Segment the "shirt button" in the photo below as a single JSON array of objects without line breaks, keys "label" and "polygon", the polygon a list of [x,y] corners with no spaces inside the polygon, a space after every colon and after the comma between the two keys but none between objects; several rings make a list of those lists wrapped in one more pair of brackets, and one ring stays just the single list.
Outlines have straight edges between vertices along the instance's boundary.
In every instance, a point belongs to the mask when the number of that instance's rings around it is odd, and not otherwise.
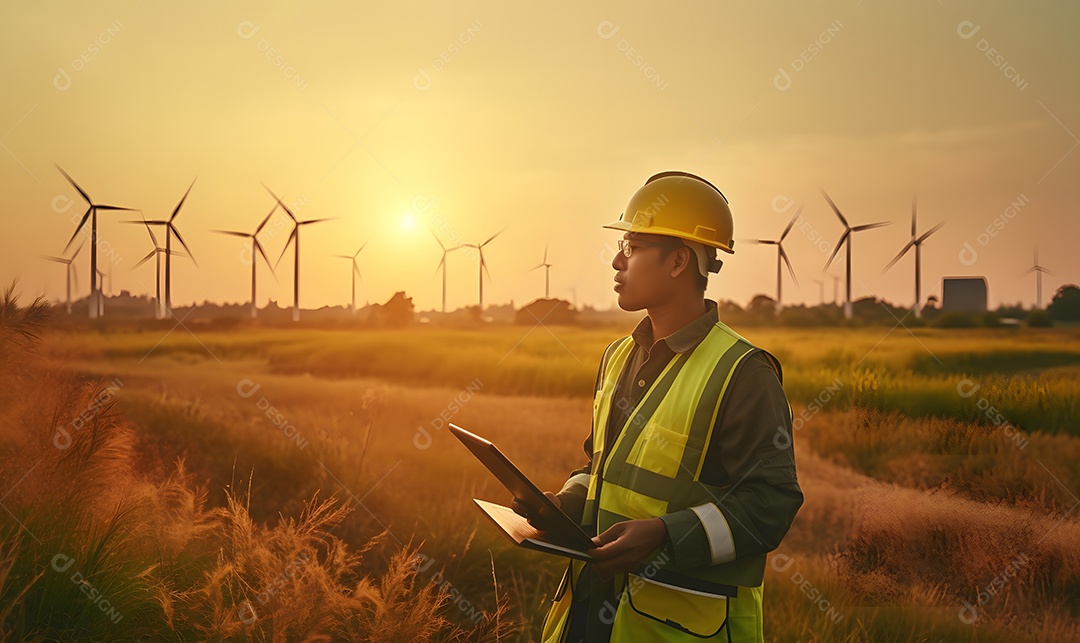
[{"label": "shirt button", "polygon": [[644,387],[645,385],[645,380],[641,379],[639,379],[637,383],[638,386],[640,387]]}]

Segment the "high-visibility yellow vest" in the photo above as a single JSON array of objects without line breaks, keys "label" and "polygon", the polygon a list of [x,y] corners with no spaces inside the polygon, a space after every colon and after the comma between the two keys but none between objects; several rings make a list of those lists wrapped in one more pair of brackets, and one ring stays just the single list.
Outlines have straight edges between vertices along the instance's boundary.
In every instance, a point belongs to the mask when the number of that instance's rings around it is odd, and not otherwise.
[{"label": "high-visibility yellow vest", "polygon": [[[605,454],[607,428],[617,381],[634,345],[628,336],[607,347],[601,385],[594,400],[592,469],[582,523],[587,532],[599,534],[620,521],[656,517],[691,508],[707,521],[708,505],[722,499],[732,486],[715,487],[699,480],[714,425],[735,368],[755,347],[719,320],[700,344],[692,352],[675,355],[627,418],[609,454]],[[726,640],[761,641],[761,594],[766,558],[764,554],[739,557],[729,562],[687,570],[679,569],[675,577],[664,576],[665,566],[646,567],[640,575],[630,574],[617,577],[618,605],[611,605],[612,642]],[[545,622],[541,640],[545,643],[562,643],[575,588],[584,563],[573,561],[563,578]],[[728,599],[730,586],[738,586],[738,598]],[[778,361],[766,352],[778,371]]]}]

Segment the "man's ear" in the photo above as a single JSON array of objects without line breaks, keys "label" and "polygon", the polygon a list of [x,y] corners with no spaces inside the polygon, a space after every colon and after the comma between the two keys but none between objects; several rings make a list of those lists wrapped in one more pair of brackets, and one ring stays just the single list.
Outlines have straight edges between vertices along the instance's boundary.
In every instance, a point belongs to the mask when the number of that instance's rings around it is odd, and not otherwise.
[{"label": "man's ear", "polygon": [[[683,245],[671,253],[674,261],[671,273],[671,278],[677,278],[691,266],[691,262],[696,262],[696,257],[693,252],[689,247]],[[692,268],[696,271],[696,266]]]}]

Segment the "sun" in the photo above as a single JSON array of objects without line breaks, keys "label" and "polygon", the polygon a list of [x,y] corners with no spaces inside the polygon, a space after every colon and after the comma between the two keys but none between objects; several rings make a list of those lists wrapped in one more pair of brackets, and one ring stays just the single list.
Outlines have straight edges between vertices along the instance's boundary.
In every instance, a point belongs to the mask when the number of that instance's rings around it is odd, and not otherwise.
[{"label": "sun", "polygon": [[413,231],[417,225],[416,217],[411,211],[402,215],[400,219],[400,225],[403,230],[407,232]]}]

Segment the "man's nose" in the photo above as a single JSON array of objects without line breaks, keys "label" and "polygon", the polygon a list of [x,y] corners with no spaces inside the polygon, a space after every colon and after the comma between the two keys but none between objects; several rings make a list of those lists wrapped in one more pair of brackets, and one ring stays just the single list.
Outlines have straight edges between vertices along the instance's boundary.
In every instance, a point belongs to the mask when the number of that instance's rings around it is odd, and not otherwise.
[{"label": "man's nose", "polygon": [[626,258],[620,248],[615,254],[612,260],[611,265],[613,269],[618,270],[616,271],[625,269],[626,265]]}]

